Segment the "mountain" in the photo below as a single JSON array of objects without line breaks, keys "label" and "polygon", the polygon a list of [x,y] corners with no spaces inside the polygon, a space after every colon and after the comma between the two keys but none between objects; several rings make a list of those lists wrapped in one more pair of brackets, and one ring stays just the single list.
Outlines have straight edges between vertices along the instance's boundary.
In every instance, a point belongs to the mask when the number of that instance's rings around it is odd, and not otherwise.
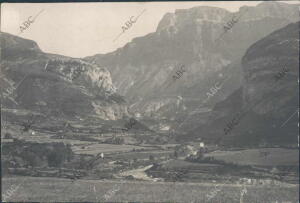
[{"label": "mountain", "polygon": [[[287,25],[283,28],[276,31],[258,41],[249,47],[242,59],[243,80],[242,87],[237,90],[223,101],[217,103],[211,112],[197,116],[200,118],[205,118],[206,122],[190,130],[184,138],[182,135],[181,139],[191,139],[201,137],[207,140],[214,141],[219,141],[220,143],[238,146],[247,145],[281,145],[290,145],[297,146],[298,140],[298,121],[297,112],[299,109],[299,82],[298,78],[299,74],[299,22]],[[195,127],[195,123],[192,118],[191,120]],[[227,127],[230,125],[234,127]]]},{"label": "mountain", "polygon": [[[185,127],[178,129],[177,126],[182,124],[183,118],[188,117],[195,112],[211,109],[216,103],[222,101],[241,86],[243,78],[241,66],[241,59],[249,46],[274,31],[298,20],[299,16],[298,6],[276,2],[265,2],[253,7],[243,6],[238,11],[233,13],[221,8],[200,6],[189,9],[179,9],[172,13],[167,13],[158,24],[156,32],[135,39],[113,52],[106,54],[101,54],[84,58],[88,61],[92,61],[101,66],[105,66],[110,72],[118,93],[126,97],[130,105],[130,111],[135,114],[148,119],[153,119],[159,123],[163,123],[163,128],[169,129],[173,128],[179,131],[186,131]],[[203,104],[211,88],[217,83],[222,83],[226,80],[221,90],[207,102]],[[238,18],[238,22],[229,30],[225,33],[224,26],[234,18]],[[174,81],[174,76],[183,64],[186,70],[180,78]]]},{"label": "mountain", "polygon": [[11,108],[27,110],[40,113],[49,116],[70,118],[81,117],[94,116],[100,119],[109,120],[116,120],[128,115],[127,110],[126,103],[123,97],[117,94],[110,75],[109,71],[103,67],[88,63],[80,59],[76,59],[68,57],[44,53],[34,41],[25,39],[2,32],[0,36],[1,44],[1,77],[0,81],[2,97],[2,103],[4,108]]}]

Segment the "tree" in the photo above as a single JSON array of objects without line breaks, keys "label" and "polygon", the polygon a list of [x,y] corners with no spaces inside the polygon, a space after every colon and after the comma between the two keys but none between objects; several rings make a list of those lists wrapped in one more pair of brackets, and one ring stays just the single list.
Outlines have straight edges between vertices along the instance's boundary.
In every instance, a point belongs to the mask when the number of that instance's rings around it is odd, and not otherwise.
[{"label": "tree", "polygon": [[13,138],[11,134],[9,133],[5,133],[5,134],[4,138],[7,139],[12,139]]},{"label": "tree", "polygon": [[150,155],[149,158],[150,161],[154,161],[155,159],[153,155]]},{"label": "tree", "polygon": [[124,144],[124,139],[120,137],[116,137],[114,141],[115,144]]},{"label": "tree", "polygon": [[47,155],[48,166],[52,167],[56,167],[61,165],[63,161],[63,156],[62,156],[58,153],[54,151]]},{"label": "tree", "polygon": [[175,149],[174,153],[174,157],[177,159],[178,157],[178,153]]},{"label": "tree", "polygon": [[201,160],[204,156],[204,150],[201,148],[197,153],[197,158]]}]

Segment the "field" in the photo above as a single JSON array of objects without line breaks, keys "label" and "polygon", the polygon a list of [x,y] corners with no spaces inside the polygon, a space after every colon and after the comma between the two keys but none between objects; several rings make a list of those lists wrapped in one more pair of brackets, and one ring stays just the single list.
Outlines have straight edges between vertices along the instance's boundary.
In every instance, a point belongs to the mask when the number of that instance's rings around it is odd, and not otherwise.
[{"label": "field", "polygon": [[[10,124],[5,127],[4,134],[8,133],[7,139],[2,139],[4,146],[14,152],[12,157],[8,152],[4,157],[8,165],[7,174],[2,180],[2,195],[6,196],[6,201],[53,202],[98,202],[102,201],[117,202],[131,201],[140,202],[219,202],[232,203],[237,202],[280,203],[297,202],[299,185],[297,185],[299,174],[295,172],[299,157],[297,149],[273,148],[253,149],[218,151],[209,150],[203,157],[211,157],[215,159],[184,160],[186,155],[179,155],[175,157],[174,153],[179,148],[174,144],[157,145],[150,142],[141,142],[136,138],[147,134],[129,134],[125,136],[117,132],[98,133],[90,131],[83,126],[79,127],[74,122],[70,129],[58,126],[54,123],[44,128],[35,128],[25,132],[22,126],[17,124]],[[54,167],[50,167],[52,155],[60,149],[67,151],[68,146],[76,154],[70,160],[66,159]],[[98,159],[93,163],[93,167],[86,169],[86,165],[92,157],[100,153],[104,153],[104,159]],[[126,137],[125,142],[120,143],[108,142],[102,142],[104,139]],[[6,195],[9,189],[16,187],[19,183],[23,183],[10,196]],[[70,144],[69,146],[52,144],[55,142]],[[45,155],[40,155],[47,150],[52,152]],[[130,137],[132,142],[127,142]],[[61,168],[67,169],[60,172]],[[17,146],[19,150],[14,150]]]},{"label": "field", "polygon": [[88,180],[78,180],[72,181],[67,179],[51,178],[23,177],[9,177],[2,180],[3,188],[2,186],[3,195],[13,185],[17,185],[22,182],[24,183],[5,201],[29,201],[42,202],[53,201],[69,202],[74,201],[78,202],[83,201],[95,202],[104,201],[114,202],[127,201],[139,201],[156,202],[160,201],[193,203],[200,202],[212,202],[233,203],[237,202],[252,203],[264,203],[287,202],[294,203],[298,202],[299,190],[299,185],[282,184],[281,186],[259,185],[253,186],[249,185],[227,184],[193,183],[166,183],[152,182],[110,181]]},{"label": "field", "polygon": [[264,148],[260,149],[251,149],[235,151],[215,151],[211,153],[209,153],[205,156],[211,156],[218,160],[221,160],[226,162],[230,162],[242,165],[254,165],[267,166],[290,165],[299,165],[299,151],[295,149],[273,148]]},{"label": "field", "polygon": [[167,161],[164,165],[164,168],[168,170],[185,169],[193,170],[197,170],[201,169],[201,168],[206,166],[207,167],[211,167],[218,166],[215,164],[207,164],[193,163],[182,160],[169,160],[171,161]]},{"label": "field", "polygon": [[89,145],[84,147],[86,148],[82,149],[80,146],[76,146],[72,147],[72,151],[73,150],[75,154],[80,154],[93,155],[97,155],[97,154],[102,152],[104,153],[123,152],[128,152],[133,150],[134,149],[152,149],[149,147],[143,147],[131,145],[122,145],[104,144],[93,144]]},{"label": "field", "polygon": [[112,157],[115,159],[145,159],[149,159],[150,154],[151,155],[156,158],[167,157],[173,154],[175,152],[171,151],[166,151],[153,150],[149,151],[133,152],[123,153],[117,154]]}]

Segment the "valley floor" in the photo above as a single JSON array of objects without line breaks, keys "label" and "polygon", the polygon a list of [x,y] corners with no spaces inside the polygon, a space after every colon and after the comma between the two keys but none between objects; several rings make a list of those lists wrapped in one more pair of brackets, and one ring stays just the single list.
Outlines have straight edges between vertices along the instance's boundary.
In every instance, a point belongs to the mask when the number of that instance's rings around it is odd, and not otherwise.
[{"label": "valley floor", "polygon": [[74,201],[78,202],[82,201],[97,202],[103,201],[116,202],[132,201],[157,202],[185,202],[189,203],[204,202],[212,202],[233,203],[237,202],[252,203],[267,203],[286,202],[294,203],[298,202],[299,192],[299,185],[286,184],[278,186],[258,185],[224,184],[202,183],[155,182],[135,181],[120,181],[98,180],[73,180],[58,178],[24,177],[18,176],[2,178],[2,188],[3,194],[14,185],[21,184],[6,201],[15,201],[13,202],[24,201],[45,202],[52,201],[69,202]]},{"label": "valley floor", "polygon": [[[292,203],[297,202],[299,195],[299,148],[274,146],[270,147],[245,148],[226,148],[211,144],[206,144],[204,149],[195,141],[184,143],[176,143],[166,134],[140,131],[124,132],[115,131],[110,125],[103,123],[94,123],[89,126],[84,125],[83,121],[62,122],[58,120],[51,120],[34,126],[26,130],[22,123],[14,122],[6,122],[1,139],[2,149],[2,197],[3,201],[24,202],[98,202],[102,201],[111,202],[140,202],[177,202],[194,203],[201,202],[243,203],[247,202],[270,203]],[[12,120],[21,119],[16,115],[9,114]]]}]

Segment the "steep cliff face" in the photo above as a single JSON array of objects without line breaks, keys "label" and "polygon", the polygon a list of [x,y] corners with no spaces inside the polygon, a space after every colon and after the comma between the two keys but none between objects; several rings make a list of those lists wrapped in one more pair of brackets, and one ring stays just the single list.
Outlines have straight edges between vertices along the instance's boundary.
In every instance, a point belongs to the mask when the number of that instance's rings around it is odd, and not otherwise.
[{"label": "steep cliff face", "polygon": [[[122,48],[110,53],[85,58],[107,68],[111,73],[118,92],[126,97],[130,103],[142,108],[131,109],[139,113],[144,112],[144,107],[154,105],[152,114],[161,114],[165,116],[177,111],[180,116],[190,113],[196,109],[207,96],[207,91],[216,83],[228,78],[220,93],[215,95],[211,101],[202,106],[212,108],[216,102],[221,101],[240,87],[242,79],[241,58],[250,45],[274,31],[286,25],[299,19],[298,6],[274,2],[264,2],[255,7],[241,7],[237,13],[231,13],[224,9],[211,7],[199,7],[177,10],[173,13],[167,13],[160,22],[155,33],[151,33],[143,37],[136,38]],[[167,100],[178,96],[182,97],[181,104],[178,109],[169,108]],[[174,83],[172,77],[178,68],[178,64],[185,64],[186,72]],[[228,31],[224,34],[224,27],[235,15],[240,17],[237,23]],[[166,105],[163,109],[154,107],[158,97]],[[182,106],[187,107],[182,110]]]},{"label": "steep cliff face", "polygon": [[93,115],[106,120],[117,120],[128,114],[125,102],[123,98],[117,94],[109,72],[104,68],[86,62],[82,60],[61,56],[43,53],[39,48],[35,42],[11,35],[5,33],[1,33],[1,91],[3,95],[2,102],[4,108],[17,108],[37,111],[46,115],[71,117],[84,117]]},{"label": "steep cliff face", "polygon": [[[298,130],[298,119],[297,112],[299,108],[299,83],[298,79],[299,75],[299,21],[276,31],[255,43],[248,49],[242,60],[242,67],[244,79],[242,87],[223,101],[218,103],[212,111],[202,117],[206,116],[207,122],[190,131],[191,137],[204,137],[209,140],[217,140],[223,143],[233,145],[262,145],[266,144],[287,145],[292,145],[297,146]],[[237,115],[244,115],[236,119],[234,126],[227,135],[224,131],[226,127]]]},{"label": "steep cliff face", "polygon": [[59,75],[65,80],[74,84],[83,85],[90,90],[93,95],[99,95],[103,94],[107,95],[116,93],[116,88],[113,86],[112,81],[110,74],[107,70],[96,65],[88,63],[82,60],[74,59],[71,60],[67,59],[55,59],[53,60],[48,60],[45,65],[44,69],[48,72],[54,73]]}]

